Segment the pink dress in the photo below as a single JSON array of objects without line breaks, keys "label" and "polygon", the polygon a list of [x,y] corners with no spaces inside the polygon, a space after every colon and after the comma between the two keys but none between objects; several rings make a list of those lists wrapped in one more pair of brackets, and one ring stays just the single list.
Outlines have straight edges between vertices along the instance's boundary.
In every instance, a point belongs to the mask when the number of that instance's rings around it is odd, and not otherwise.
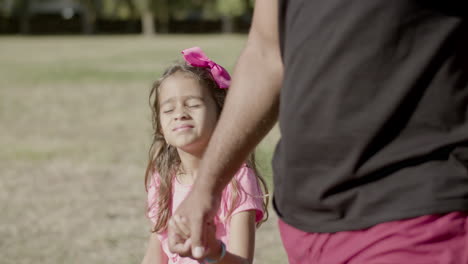
[{"label": "pink dress", "polygon": [[[236,179],[239,190],[239,202],[236,208],[232,211],[232,215],[243,211],[252,210],[256,210],[256,222],[261,221],[264,215],[263,206],[263,193],[260,188],[253,171],[244,164],[239,170],[234,177]],[[220,207],[216,216],[215,222],[216,226],[216,237],[224,242],[228,247],[229,243],[229,235],[230,231],[229,224],[223,222],[231,208],[231,203],[232,183],[229,183],[222,195]],[[155,224],[157,217],[157,207],[156,203],[157,195],[157,188],[159,184],[159,174],[155,173],[150,181],[148,192],[148,218]],[[168,240],[167,231],[162,231],[158,236],[163,250],[169,258],[169,263],[184,264],[197,264],[198,262],[189,258],[184,258],[170,252],[168,246]],[[172,214],[177,208],[187,195],[191,189],[192,185],[184,185],[174,178],[173,183],[173,199]]]}]

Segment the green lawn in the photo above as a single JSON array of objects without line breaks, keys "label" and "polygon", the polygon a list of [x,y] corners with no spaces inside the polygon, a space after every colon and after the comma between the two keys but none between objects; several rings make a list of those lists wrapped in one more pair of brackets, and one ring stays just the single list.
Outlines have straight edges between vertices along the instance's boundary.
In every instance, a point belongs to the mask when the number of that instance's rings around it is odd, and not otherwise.
[{"label": "green lawn", "polygon": [[[143,178],[151,132],[147,98],[150,86],[168,63],[181,59],[180,53],[182,49],[196,45],[202,47],[209,56],[231,71],[246,39],[244,35],[182,35],[145,38],[139,36],[79,37],[0,37],[0,184],[0,241],[1,263],[9,264],[34,263],[140,263],[150,228],[145,217],[145,196]],[[271,220],[258,231],[255,263],[287,263],[278,237],[274,213]],[[263,142],[258,151],[261,169],[267,178],[271,179],[270,157],[279,132],[275,129]]]}]

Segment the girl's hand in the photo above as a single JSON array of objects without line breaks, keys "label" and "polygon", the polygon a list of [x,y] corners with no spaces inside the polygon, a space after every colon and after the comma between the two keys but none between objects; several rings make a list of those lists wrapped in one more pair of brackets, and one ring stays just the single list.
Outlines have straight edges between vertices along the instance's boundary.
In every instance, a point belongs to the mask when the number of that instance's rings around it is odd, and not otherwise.
[{"label": "girl's hand", "polygon": [[[219,206],[221,194],[216,195],[212,195],[207,191],[203,190],[197,191],[195,186],[185,199],[179,206],[174,215],[178,215],[186,219],[186,227],[188,227],[190,231],[191,249],[191,255],[198,260],[202,260],[206,254],[204,246],[207,244],[206,239],[206,230],[208,227],[207,223],[213,219]],[[168,230],[169,242],[169,248],[171,252],[176,253],[180,255],[184,255],[188,254],[184,241],[177,237],[177,235],[170,225]]]},{"label": "girl's hand", "polygon": [[[185,249],[188,251],[178,255],[184,257],[188,257],[193,258],[190,249],[191,244],[188,244],[190,239],[190,232],[189,228],[187,224],[187,220],[185,217],[181,217],[177,215],[174,215],[169,224],[172,225],[172,229],[186,245]],[[221,247],[221,243],[216,237],[216,225],[211,221],[207,222],[206,233],[205,232],[206,238],[206,243],[207,253],[206,257],[213,259],[217,259],[220,257],[222,249]]]},{"label": "girl's hand", "polygon": [[206,258],[215,259],[219,259],[221,255],[222,252],[221,243],[216,237],[216,226],[213,222],[209,222],[207,223],[206,234],[206,243],[207,253]]},{"label": "girl's hand", "polygon": [[169,244],[175,245],[174,249],[173,253],[177,253],[182,257],[188,257],[193,258],[191,252],[191,244],[190,233],[188,227],[183,223],[178,215],[174,215],[169,221],[168,230],[169,228]]}]

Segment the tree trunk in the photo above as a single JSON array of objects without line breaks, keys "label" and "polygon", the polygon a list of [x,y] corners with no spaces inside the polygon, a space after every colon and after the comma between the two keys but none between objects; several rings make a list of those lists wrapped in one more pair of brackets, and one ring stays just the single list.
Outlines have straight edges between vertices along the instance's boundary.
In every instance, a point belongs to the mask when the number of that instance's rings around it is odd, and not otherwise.
[{"label": "tree trunk", "polygon": [[96,2],[91,0],[89,0],[84,3],[84,7],[85,7],[83,15],[81,19],[82,25],[82,33],[85,34],[91,34],[95,33],[95,28],[97,16],[97,10]]},{"label": "tree trunk", "polygon": [[169,23],[170,17],[169,4],[169,0],[160,0],[159,2],[158,0],[156,7],[157,17],[159,24],[159,28],[160,32],[164,33],[168,33],[169,31]]},{"label": "tree trunk", "polygon": [[30,26],[29,19],[29,15],[25,14],[21,16],[20,23],[20,33],[24,35],[26,35],[30,33]]},{"label": "tree trunk", "polygon": [[153,36],[155,33],[154,17],[153,13],[149,10],[143,10],[141,18],[142,30],[143,35],[146,36]]},{"label": "tree trunk", "polygon": [[222,32],[225,33],[232,33],[234,32],[234,28],[233,17],[228,15],[224,15],[221,17],[222,23]]},{"label": "tree trunk", "polygon": [[82,19],[82,30],[83,34],[85,34],[89,35],[95,33],[96,18],[95,14],[90,14],[92,13],[85,12]]},{"label": "tree trunk", "polygon": [[21,3],[20,25],[20,33],[25,35],[30,33],[30,1],[28,0],[23,0]]}]

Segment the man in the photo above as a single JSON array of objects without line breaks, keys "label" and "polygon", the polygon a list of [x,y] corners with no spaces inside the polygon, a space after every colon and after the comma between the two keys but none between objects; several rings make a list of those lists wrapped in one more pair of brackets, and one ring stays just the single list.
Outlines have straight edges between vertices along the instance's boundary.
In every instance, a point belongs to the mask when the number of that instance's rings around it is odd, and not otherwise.
[{"label": "man", "polygon": [[174,230],[170,230],[171,248],[174,252],[184,253],[192,247],[193,255],[202,259],[207,249],[203,248],[204,230],[217,209],[221,192],[242,162],[279,119],[282,138],[278,144],[273,162],[274,174],[274,206],[280,218],[280,230],[290,263],[468,263],[468,165],[468,9],[464,1],[382,0],[309,0],[257,0],[251,29],[246,46],[241,55],[234,72],[233,81],[225,107],[205,155],[194,188],[175,213],[186,219],[190,230],[191,243],[177,240]]}]

